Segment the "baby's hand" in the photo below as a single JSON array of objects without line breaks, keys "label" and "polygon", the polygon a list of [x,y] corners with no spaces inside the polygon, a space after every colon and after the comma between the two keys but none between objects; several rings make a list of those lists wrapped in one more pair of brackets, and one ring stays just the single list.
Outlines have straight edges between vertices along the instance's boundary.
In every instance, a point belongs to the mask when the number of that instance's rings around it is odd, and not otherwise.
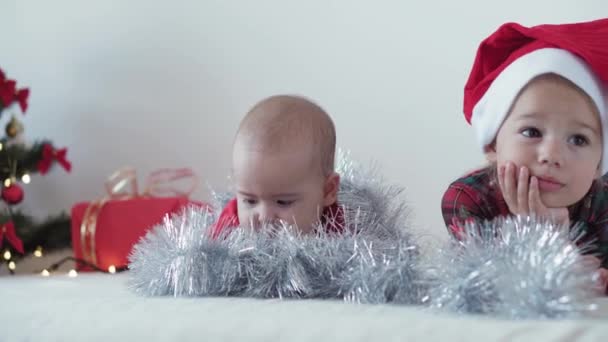
[{"label": "baby's hand", "polygon": [[521,166],[518,173],[516,167],[513,163],[509,162],[504,166],[498,167],[498,179],[501,190],[506,203],[511,213],[515,215],[534,215],[538,217],[549,219],[558,224],[562,224],[569,227],[569,213],[567,208],[548,208],[541,202],[538,180],[535,176],[530,177],[529,169],[525,166]]}]

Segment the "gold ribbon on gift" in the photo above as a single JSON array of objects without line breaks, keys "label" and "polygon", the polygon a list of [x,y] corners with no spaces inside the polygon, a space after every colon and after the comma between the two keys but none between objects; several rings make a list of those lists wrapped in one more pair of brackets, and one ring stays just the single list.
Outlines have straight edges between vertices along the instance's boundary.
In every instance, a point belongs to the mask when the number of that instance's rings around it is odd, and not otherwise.
[{"label": "gold ribbon on gift", "polygon": [[[106,203],[111,200],[124,200],[145,197],[189,197],[192,192],[198,187],[199,180],[191,169],[187,168],[173,169],[160,169],[152,172],[147,178],[143,192],[139,193],[136,174],[136,169],[129,167],[125,167],[114,172],[105,182],[106,196],[96,201],[92,201],[86,209],[83,218],[80,228],[80,234],[82,254],[84,260],[90,262],[94,265],[97,265],[95,249],[95,238],[97,221],[99,214]],[[179,189],[174,184],[180,181],[189,181],[185,190]]]}]

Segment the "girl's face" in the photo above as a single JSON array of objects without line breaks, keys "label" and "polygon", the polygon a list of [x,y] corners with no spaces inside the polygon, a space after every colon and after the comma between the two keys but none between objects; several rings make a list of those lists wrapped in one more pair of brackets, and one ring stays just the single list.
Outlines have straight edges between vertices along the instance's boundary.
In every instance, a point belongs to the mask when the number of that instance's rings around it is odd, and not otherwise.
[{"label": "girl's face", "polygon": [[556,75],[546,75],[531,81],[522,91],[513,104],[511,111],[499,130],[494,144],[486,150],[486,157],[500,167],[510,161],[519,167],[526,166],[530,171],[530,175],[538,178],[542,201],[548,207],[567,207],[581,200],[589,190],[594,179],[600,176],[600,166],[602,151],[602,132],[598,112],[592,100],[583,92],[568,81]]}]

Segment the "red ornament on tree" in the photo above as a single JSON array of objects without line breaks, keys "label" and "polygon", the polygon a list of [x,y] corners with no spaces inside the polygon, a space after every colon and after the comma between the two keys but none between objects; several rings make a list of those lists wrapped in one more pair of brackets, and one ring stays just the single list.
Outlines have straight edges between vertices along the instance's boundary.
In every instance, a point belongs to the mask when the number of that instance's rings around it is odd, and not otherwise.
[{"label": "red ornament on tree", "polygon": [[14,205],[19,203],[23,200],[24,196],[24,192],[22,188],[17,184],[13,183],[8,186],[3,187],[1,194],[2,199],[7,203],[11,205]]}]

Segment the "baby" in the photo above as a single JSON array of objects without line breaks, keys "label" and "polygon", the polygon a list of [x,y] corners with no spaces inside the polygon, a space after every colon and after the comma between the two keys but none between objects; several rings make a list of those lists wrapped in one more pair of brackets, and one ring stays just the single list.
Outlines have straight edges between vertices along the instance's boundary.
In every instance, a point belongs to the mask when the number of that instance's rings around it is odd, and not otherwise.
[{"label": "baby", "polygon": [[287,95],[277,95],[265,99],[256,104],[241,121],[234,140],[232,155],[232,173],[237,197],[231,200],[222,211],[214,229],[215,236],[228,229],[243,225],[254,229],[282,222],[293,226],[302,233],[309,233],[320,225],[327,231],[339,231],[343,230],[342,214],[337,202],[340,177],[334,170],[334,160],[336,141],[335,127],[329,115],[320,107],[306,98]]}]

